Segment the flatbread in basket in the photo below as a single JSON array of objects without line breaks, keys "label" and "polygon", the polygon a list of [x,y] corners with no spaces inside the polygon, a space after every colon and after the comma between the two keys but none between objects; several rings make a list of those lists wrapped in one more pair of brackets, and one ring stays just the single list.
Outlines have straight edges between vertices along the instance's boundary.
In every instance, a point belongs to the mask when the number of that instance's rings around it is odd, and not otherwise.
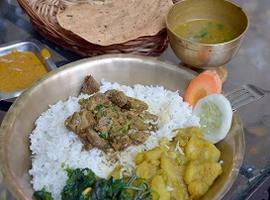
[{"label": "flatbread in basket", "polygon": [[[92,30],[87,30],[86,27],[71,31],[67,27],[63,28],[58,22],[57,15],[64,13],[74,6],[81,6],[81,4],[89,4],[87,7],[92,4],[96,4],[98,5],[113,2],[110,0],[18,0],[18,2],[28,15],[35,29],[42,35],[51,41],[67,49],[77,53],[83,56],[92,56],[111,53],[125,53],[141,55],[159,56],[167,47],[168,43],[167,34],[164,21],[161,23],[156,23],[152,17],[150,24],[154,29],[149,28],[149,24],[142,22],[138,22],[141,20],[149,20],[149,16],[155,16],[154,8],[160,8],[159,13],[164,11],[172,4],[171,0],[133,0],[125,1],[127,0],[118,1],[120,0],[112,1],[118,3],[117,6],[121,3],[133,5],[137,3],[141,3],[136,10],[138,12],[139,8],[147,6],[151,6],[151,8],[147,7],[149,12],[148,18],[141,19],[140,17],[136,22],[135,17],[133,21],[139,24],[135,25],[141,29],[135,32],[125,28],[124,32],[128,34],[117,37],[111,42],[108,42],[109,40],[105,38],[99,42],[96,35],[95,40],[92,40],[88,33],[93,33]],[[88,18],[92,18],[92,14],[87,14]],[[118,34],[115,27],[114,30],[114,35]],[[139,33],[139,36],[134,35]],[[126,7],[131,8],[131,6],[127,6]],[[87,32],[82,34],[85,30]],[[159,6],[159,4],[164,6]]]},{"label": "flatbread in basket", "polygon": [[71,31],[89,42],[104,46],[123,43],[144,36],[151,36],[155,35],[165,27],[165,17],[169,9],[173,4],[171,0],[128,0],[130,1],[122,0],[113,0],[109,1],[105,1],[103,4],[98,3],[80,4],[74,5],[57,14],[57,20],[61,27]]}]

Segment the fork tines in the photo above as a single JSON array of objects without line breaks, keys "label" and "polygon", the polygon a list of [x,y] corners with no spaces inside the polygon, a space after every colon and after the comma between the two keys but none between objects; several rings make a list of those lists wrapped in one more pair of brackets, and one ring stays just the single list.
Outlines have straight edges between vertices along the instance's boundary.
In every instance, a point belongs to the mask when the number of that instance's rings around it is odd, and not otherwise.
[{"label": "fork tines", "polygon": [[264,95],[264,93],[252,85],[244,85],[239,88],[232,91],[226,95],[226,96],[231,103],[233,111],[237,110],[240,107],[250,103],[259,99],[263,97]]}]

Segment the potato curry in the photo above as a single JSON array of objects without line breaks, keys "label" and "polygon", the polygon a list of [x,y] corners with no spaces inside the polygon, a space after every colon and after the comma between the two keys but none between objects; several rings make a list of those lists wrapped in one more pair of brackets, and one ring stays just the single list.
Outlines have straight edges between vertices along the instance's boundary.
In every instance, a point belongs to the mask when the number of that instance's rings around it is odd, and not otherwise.
[{"label": "potato curry", "polygon": [[[179,129],[176,136],[173,141],[169,141],[165,138],[160,140],[160,145],[154,149],[137,154],[135,159],[136,165],[136,175],[140,178],[147,180],[149,183],[151,188],[153,200],[185,200],[198,199],[204,195],[209,189],[216,179],[222,172],[222,167],[219,162],[220,156],[220,152],[214,145],[203,138],[202,129],[195,127]],[[121,168],[120,166],[115,169],[111,175],[116,178],[121,178],[122,174]]]}]

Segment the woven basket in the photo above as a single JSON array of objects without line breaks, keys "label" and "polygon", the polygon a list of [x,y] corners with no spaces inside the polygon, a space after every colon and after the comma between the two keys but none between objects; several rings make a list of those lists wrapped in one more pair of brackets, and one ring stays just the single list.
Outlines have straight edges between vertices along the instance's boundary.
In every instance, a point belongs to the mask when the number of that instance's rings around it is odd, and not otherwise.
[{"label": "woven basket", "polygon": [[31,4],[28,0],[18,0],[18,2],[28,15],[35,29],[43,36],[53,42],[61,46],[66,49],[70,50],[79,54],[83,56],[94,56],[103,54],[116,53],[129,53],[133,54],[142,55],[159,56],[167,48],[168,44],[167,34],[166,29],[161,30],[160,32],[152,36],[148,36],[140,37],[136,39],[128,41],[124,43],[111,45],[107,46],[103,46],[91,43],[76,35],[71,32],[64,29],[57,23],[56,15],[58,11],[64,9],[69,6],[80,3],[84,3],[88,0],[31,0]]}]

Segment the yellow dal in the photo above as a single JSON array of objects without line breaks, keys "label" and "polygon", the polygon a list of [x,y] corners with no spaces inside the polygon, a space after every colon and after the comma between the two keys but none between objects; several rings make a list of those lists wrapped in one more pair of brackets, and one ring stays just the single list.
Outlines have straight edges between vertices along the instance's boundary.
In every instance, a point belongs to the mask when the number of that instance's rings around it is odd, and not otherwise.
[{"label": "yellow dal", "polygon": [[37,80],[47,73],[45,66],[41,63],[37,56],[32,52],[24,51],[26,52],[20,52],[15,50],[10,53],[6,55],[0,57],[0,92],[13,92],[17,90],[21,90],[26,88],[30,86]]},{"label": "yellow dal", "polygon": [[225,42],[229,41],[237,36],[237,32],[233,30],[233,28],[221,22],[212,20],[195,20],[189,22],[183,23],[176,26],[174,30],[176,34],[184,38],[198,42],[203,43],[212,44]]}]

